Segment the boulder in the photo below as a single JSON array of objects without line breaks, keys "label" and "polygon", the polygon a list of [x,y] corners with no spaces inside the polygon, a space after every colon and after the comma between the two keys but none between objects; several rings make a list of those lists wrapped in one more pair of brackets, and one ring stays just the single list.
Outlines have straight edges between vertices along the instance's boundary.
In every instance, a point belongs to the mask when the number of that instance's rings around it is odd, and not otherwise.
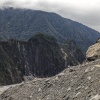
[{"label": "boulder", "polygon": [[88,61],[92,61],[98,59],[96,58],[100,58],[100,39],[99,39],[96,44],[93,45],[89,47],[89,48],[86,53],[86,57]]},{"label": "boulder", "polygon": [[96,42],[96,43],[100,43],[100,37]]}]

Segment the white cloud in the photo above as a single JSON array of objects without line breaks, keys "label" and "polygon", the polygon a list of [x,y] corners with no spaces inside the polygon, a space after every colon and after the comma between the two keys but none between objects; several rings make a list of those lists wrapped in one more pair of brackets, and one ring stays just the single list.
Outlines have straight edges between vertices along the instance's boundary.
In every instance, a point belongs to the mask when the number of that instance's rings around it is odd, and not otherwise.
[{"label": "white cloud", "polygon": [[0,0],[0,7],[9,7],[22,8],[26,8],[38,10],[42,10],[46,11],[55,12],[62,15],[63,16],[67,18],[68,18],[78,21],[95,29],[99,31],[100,31],[100,27],[99,29],[100,23],[100,13],[99,15],[100,9],[100,0]]}]

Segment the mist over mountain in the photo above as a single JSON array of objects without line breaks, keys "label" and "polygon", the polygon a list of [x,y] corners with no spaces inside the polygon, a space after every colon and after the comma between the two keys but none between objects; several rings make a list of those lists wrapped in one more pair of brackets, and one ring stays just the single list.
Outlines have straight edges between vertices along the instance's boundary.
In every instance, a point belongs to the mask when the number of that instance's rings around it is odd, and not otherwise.
[{"label": "mist over mountain", "polygon": [[54,13],[50,13],[42,11],[31,10],[23,9],[18,9],[8,8],[6,9],[0,10],[0,34],[1,40],[5,40],[6,41],[10,39],[14,39],[18,40],[25,41],[29,40],[35,33],[40,32],[42,33],[51,35],[55,37],[59,41],[57,42],[63,43],[67,40],[74,40],[79,47],[80,49],[81,47],[82,51],[86,51],[89,46],[93,44],[94,44],[98,37],[100,37],[100,34],[97,33],[100,33],[92,29],[77,22],[73,21],[69,19],[64,18],[59,15]]}]

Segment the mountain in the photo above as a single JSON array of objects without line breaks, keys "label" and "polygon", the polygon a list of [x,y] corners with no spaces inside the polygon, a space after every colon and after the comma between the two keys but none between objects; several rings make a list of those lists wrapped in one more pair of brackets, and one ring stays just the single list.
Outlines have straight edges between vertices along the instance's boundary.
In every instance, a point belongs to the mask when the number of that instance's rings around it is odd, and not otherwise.
[{"label": "mountain", "polygon": [[[56,40],[56,39],[51,36],[45,35],[40,33],[35,35],[27,42],[12,40],[10,40],[6,42],[1,42],[0,45],[0,79],[0,84],[8,84],[17,83],[22,81],[25,75],[26,76],[33,75],[35,77],[47,77],[52,76],[58,73],[64,69],[65,67],[65,60],[64,60],[62,51],[61,51],[59,46]],[[20,78],[19,80],[15,77],[19,77]],[[15,79],[17,81],[11,81]],[[20,74],[17,73],[19,72]]]},{"label": "mountain", "polygon": [[50,77],[55,75],[59,73],[67,67],[70,66],[74,66],[80,64],[84,61],[85,57],[85,52],[87,48],[97,40],[100,36],[99,32],[98,32],[87,27],[79,23],[73,21],[69,19],[64,18],[54,13],[50,13],[42,11],[29,10],[25,9],[20,9],[6,8],[8,9],[4,9],[0,10],[0,52],[1,56],[0,61],[0,83],[1,85],[18,83],[23,81],[24,80],[24,76],[41,77]]},{"label": "mountain", "polygon": [[[10,88],[0,95],[0,100],[99,100],[100,98],[100,62],[100,46],[97,45],[100,45],[100,38],[95,45],[93,45],[88,49],[87,54],[88,55],[90,55],[91,52],[93,52],[93,55],[91,56],[92,61],[89,56],[86,57],[90,59],[87,59],[87,62],[85,62],[81,65],[76,66],[67,68],[57,75],[54,76],[49,78],[36,78],[31,81],[25,82],[14,87]],[[92,58],[96,58],[94,59],[92,59]],[[95,56],[96,55],[98,56]]]},{"label": "mountain", "polygon": [[0,40],[6,41],[10,39],[13,39],[26,41],[30,39],[34,34],[39,32],[51,35],[52,36],[57,37],[55,38],[59,41],[57,42],[63,43],[67,40],[74,40],[79,47],[83,51],[85,52],[90,45],[94,44],[98,37],[100,37],[100,36],[99,32],[95,31],[96,30],[91,29],[88,27],[77,22],[73,21],[69,19],[64,18],[59,15],[54,13],[50,13],[42,11],[30,10],[24,9],[20,9],[6,8],[8,9],[4,9],[0,10]]},{"label": "mountain", "polygon": [[[27,41],[26,42],[10,39],[12,40],[0,42],[0,79],[0,83],[1,85],[18,83],[23,81],[24,80],[24,76],[41,77],[48,77],[53,76],[59,73],[67,67],[69,66],[67,65],[76,65],[82,63],[85,58],[82,52],[78,49],[76,45],[71,42],[69,42],[73,44],[70,44],[69,43],[67,44],[66,42],[66,46],[64,45],[65,46],[61,48],[59,45],[58,45],[57,41],[53,36],[47,35],[41,33],[37,33],[31,38]],[[65,50],[65,51],[68,50],[70,49],[70,50],[70,51],[65,52],[64,51],[62,48],[66,48],[65,47],[67,48]],[[68,46],[68,44],[69,44],[70,48]],[[71,48],[72,48],[73,48],[72,51]]]},{"label": "mountain", "polygon": [[[41,11],[28,10],[24,9],[16,9],[11,8],[5,9],[0,10],[0,67],[0,85],[5,85],[19,83],[24,81],[22,84],[9,89],[0,95],[0,100],[57,100],[100,100],[99,90],[100,84],[99,85],[100,73],[100,69],[99,71],[100,63],[100,39],[98,39],[100,36],[99,32],[89,28],[88,27],[76,22],[62,17],[54,13],[50,13]],[[26,78],[34,80],[25,82]],[[86,61],[84,61],[85,57],[85,51],[86,53]],[[95,44],[92,46],[90,48],[89,46]],[[87,52],[86,51],[88,47],[89,48]],[[93,43],[97,42],[96,44]]]}]

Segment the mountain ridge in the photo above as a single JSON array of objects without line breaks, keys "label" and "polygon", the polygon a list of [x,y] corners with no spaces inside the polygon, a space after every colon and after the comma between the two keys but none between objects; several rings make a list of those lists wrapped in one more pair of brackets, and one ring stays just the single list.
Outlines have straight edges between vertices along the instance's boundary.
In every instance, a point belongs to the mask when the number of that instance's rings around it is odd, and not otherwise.
[{"label": "mountain ridge", "polygon": [[39,32],[51,35],[55,37],[58,41],[58,42],[62,43],[68,39],[69,40],[75,40],[75,41],[79,46],[81,49],[82,47],[82,51],[86,51],[89,46],[93,44],[94,44],[98,37],[100,37],[100,36],[99,32],[95,31],[96,30],[91,29],[88,27],[75,21],[69,20],[71,19],[64,18],[61,16],[55,13],[51,13],[42,11],[31,10],[23,9],[3,9],[5,10],[0,10],[0,15],[1,15],[0,19],[0,24],[2,27],[1,26],[0,31],[1,41],[2,39],[5,40],[14,39],[26,41],[30,39],[34,34]]}]

